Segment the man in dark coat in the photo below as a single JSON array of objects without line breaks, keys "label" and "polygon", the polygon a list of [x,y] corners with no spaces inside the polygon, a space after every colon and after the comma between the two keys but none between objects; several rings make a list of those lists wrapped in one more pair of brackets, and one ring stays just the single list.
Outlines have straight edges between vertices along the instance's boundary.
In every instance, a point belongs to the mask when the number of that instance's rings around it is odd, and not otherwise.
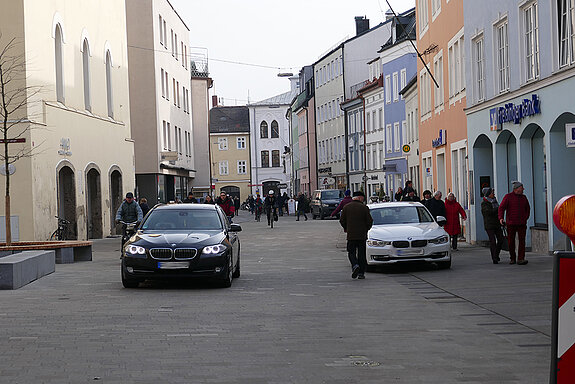
[{"label": "man in dark coat", "polygon": [[191,191],[190,191],[187,198],[183,200],[183,203],[197,203],[197,199],[194,196],[193,192]]},{"label": "man in dark coat", "polygon": [[299,220],[300,215],[303,215],[305,220],[308,221],[307,217],[305,213],[307,208],[307,199],[303,193],[301,192],[300,191],[297,200],[297,212],[296,221],[300,221]]},{"label": "man in dark coat", "polygon": [[442,199],[442,195],[441,191],[436,191],[434,195],[434,198],[430,200],[429,201],[426,206],[432,215],[435,220],[439,216],[441,216],[446,217],[446,213],[445,204]]},{"label": "man in dark coat", "polygon": [[[518,181],[512,182],[513,191],[505,195],[498,209],[498,217],[502,226],[507,225],[508,238],[510,258],[510,264],[526,265],[529,261],[525,260],[525,242],[527,225],[527,221],[530,215],[530,206],[527,197],[523,194],[524,190],[523,184]],[[515,248],[515,237],[517,233],[519,240],[517,255]]]},{"label": "man in dark coat", "polygon": [[340,223],[347,235],[347,247],[348,255],[352,268],[352,278],[364,279],[367,268],[366,249],[366,243],[368,231],[372,227],[373,221],[368,207],[364,205],[365,195],[362,191],[353,192],[353,200],[343,208],[340,219]]},{"label": "man in dark coat", "polygon": [[495,196],[495,191],[489,187],[482,188],[483,199],[481,205],[481,210],[484,223],[484,227],[488,235],[490,243],[490,250],[493,264],[498,264],[500,260],[499,256],[503,245],[503,234],[501,224],[498,218],[498,212],[499,204]]}]

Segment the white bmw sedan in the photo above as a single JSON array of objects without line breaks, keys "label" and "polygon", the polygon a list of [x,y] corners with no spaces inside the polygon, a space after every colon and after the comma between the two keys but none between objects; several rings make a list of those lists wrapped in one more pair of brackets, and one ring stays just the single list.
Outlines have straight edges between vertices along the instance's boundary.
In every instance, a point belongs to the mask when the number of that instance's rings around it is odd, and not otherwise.
[{"label": "white bmw sedan", "polygon": [[440,216],[435,220],[430,213],[421,203],[413,202],[398,202],[388,203],[368,204],[373,221],[373,225],[368,233],[367,248],[367,265],[372,267],[380,265],[419,261],[424,262],[435,262],[441,268],[451,268],[451,259],[449,237],[445,231],[438,223],[446,220]]}]

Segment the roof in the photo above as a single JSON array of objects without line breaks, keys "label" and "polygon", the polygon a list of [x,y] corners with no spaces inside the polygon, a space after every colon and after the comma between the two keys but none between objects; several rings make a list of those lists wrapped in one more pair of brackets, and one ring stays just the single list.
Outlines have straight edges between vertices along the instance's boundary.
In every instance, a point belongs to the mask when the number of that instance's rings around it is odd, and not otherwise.
[{"label": "roof", "polygon": [[408,40],[416,40],[416,25],[415,8],[413,8],[391,19],[393,22],[393,27],[396,28],[396,37],[394,42],[393,39],[393,34],[385,44],[381,48],[378,52],[379,54],[395,45]]},{"label": "roof", "polygon": [[284,93],[280,94],[264,100],[250,104],[248,106],[271,106],[278,105],[276,106],[285,105],[290,105],[295,97],[298,95],[298,90],[293,90],[295,91],[291,91]]},{"label": "roof", "polygon": [[250,130],[249,115],[249,110],[247,106],[220,106],[211,109],[209,119],[209,133],[242,133],[247,132],[248,134]]}]

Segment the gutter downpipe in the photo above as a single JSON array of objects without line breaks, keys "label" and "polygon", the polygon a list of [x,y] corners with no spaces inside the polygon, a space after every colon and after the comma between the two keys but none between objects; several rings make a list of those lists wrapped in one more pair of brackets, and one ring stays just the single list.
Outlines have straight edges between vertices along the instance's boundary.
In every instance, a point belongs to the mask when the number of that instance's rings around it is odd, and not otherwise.
[{"label": "gutter downpipe", "polygon": [[[349,160],[348,145],[348,125],[347,112],[342,109],[344,112],[343,116],[344,118],[344,136],[346,169],[346,190],[350,188]],[[342,42],[342,72],[342,78],[344,91],[343,100],[342,102],[347,99],[346,95],[345,78],[345,54],[344,50],[345,46]],[[341,110],[341,103],[340,108]]]}]

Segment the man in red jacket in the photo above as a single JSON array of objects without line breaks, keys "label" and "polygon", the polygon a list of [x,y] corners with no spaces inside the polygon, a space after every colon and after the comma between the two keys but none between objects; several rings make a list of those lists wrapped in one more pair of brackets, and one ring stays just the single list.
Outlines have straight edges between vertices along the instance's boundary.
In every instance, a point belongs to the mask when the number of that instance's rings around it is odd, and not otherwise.
[{"label": "man in red jacket", "polygon": [[[508,238],[510,258],[510,264],[526,265],[529,261],[525,260],[525,242],[527,225],[527,221],[530,215],[530,206],[527,197],[523,194],[524,190],[523,184],[518,181],[512,182],[513,191],[505,195],[498,209],[498,215],[501,225],[505,226],[507,223]],[[516,259],[515,244],[515,235],[518,234],[519,241],[517,255]],[[507,219],[505,222],[505,214]]]}]

